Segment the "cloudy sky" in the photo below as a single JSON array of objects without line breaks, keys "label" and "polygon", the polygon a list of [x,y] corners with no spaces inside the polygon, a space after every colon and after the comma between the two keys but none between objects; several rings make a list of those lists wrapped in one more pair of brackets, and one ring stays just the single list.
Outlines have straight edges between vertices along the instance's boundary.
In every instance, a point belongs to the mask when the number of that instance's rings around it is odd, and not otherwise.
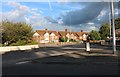
[{"label": "cloudy sky", "polygon": [[[66,27],[68,30],[75,31],[85,30],[84,31],[98,30],[102,23],[109,22],[110,18],[110,10],[109,3],[107,2],[69,2],[69,0],[64,1],[66,2],[59,1],[55,2],[52,2],[49,0],[46,2],[2,2],[2,9],[0,12],[0,18],[2,15],[2,19],[1,17],[0,20],[7,20],[15,22],[25,22],[29,24],[33,27],[34,30],[39,30],[47,28],[47,29],[52,30],[64,30]],[[119,17],[118,16],[118,4],[116,1],[115,6],[115,18]]]}]

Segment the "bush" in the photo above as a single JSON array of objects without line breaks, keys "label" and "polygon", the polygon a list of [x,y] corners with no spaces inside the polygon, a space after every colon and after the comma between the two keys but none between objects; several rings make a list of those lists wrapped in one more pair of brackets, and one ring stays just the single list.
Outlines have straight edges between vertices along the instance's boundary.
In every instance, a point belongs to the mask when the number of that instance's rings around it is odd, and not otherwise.
[{"label": "bush", "polygon": [[34,41],[29,42],[31,43],[27,43],[30,45],[38,44],[38,42]]},{"label": "bush", "polygon": [[70,42],[76,42],[76,40],[72,39],[70,39]]},{"label": "bush", "polygon": [[24,40],[20,40],[16,42],[18,46],[19,45],[25,45],[26,43],[26,41]]},{"label": "bush", "polygon": [[2,43],[0,43],[0,46],[2,46]]},{"label": "bush", "polygon": [[68,39],[66,38],[60,38],[59,41],[62,42],[67,42]]},{"label": "bush", "polygon": [[18,46],[17,43],[13,43],[11,44],[9,45],[11,46]]},{"label": "bush", "polygon": [[10,46],[17,46],[22,45],[26,45],[26,41],[24,40],[20,40],[15,43],[10,44]]},{"label": "bush", "polygon": [[34,41],[29,41],[29,43],[25,43],[27,42],[24,40],[20,40],[15,43],[10,44],[10,46],[16,46],[27,45],[31,45],[38,44],[38,42]]}]

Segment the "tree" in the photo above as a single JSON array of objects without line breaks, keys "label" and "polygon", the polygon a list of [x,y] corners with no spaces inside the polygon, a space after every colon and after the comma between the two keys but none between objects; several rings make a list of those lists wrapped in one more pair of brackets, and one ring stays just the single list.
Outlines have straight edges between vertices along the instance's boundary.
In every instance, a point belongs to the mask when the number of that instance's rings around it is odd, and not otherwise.
[{"label": "tree", "polygon": [[120,27],[120,18],[116,18],[115,21],[115,29],[119,29]]},{"label": "tree", "polygon": [[91,38],[94,40],[100,40],[101,39],[100,34],[100,33],[94,30],[93,29],[90,33]]},{"label": "tree", "polygon": [[32,39],[33,31],[32,27],[25,23],[20,22],[16,23],[11,22],[7,21],[3,21],[2,24],[3,29],[2,34],[2,43],[5,44],[5,42],[8,46],[9,45],[13,43],[16,43],[21,40],[25,41],[25,45],[26,44]]},{"label": "tree", "polygon": [[2,23],[0,23],[0,46],[2,46]]},{"label": "tree", "polygon": [[99,31],[100,35],[102,40],[107,40],[107,37],[110,37],[110,24],[106,23],[104,24],[102,24]]}]

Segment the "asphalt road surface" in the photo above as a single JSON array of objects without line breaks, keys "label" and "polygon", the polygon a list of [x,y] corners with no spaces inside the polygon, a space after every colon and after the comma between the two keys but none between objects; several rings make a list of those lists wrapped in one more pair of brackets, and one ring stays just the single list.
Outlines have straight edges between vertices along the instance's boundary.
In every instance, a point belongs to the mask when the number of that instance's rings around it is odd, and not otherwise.
[{"label": "asphalt road surface", "polygon": [[[85,49],[85,45],[83,44],[77,44],[75,45],[57,46],[43,47],[39,47],[41,48],[25,51],[15,51],[2,55],[2,74],[5,75],[118,75],[119,73],[119,56],[116,56],[112,55],[112,52],[111,47],[102,46],[98,45],[91,45],[91,53],[86,52]],[[119,51],[119,47],[117,49],[118,53]]]}]

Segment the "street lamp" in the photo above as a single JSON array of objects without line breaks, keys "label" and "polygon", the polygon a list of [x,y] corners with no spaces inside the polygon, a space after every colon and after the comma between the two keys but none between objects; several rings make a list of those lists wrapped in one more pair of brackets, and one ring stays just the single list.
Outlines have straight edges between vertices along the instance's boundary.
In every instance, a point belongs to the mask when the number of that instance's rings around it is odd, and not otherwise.
[{"label": "street lamp", "polygon": [[111,20],[112,27],[112,31],[113,43],[113,53],[116,54],[116,42],[115,31],[114,18],[114,5],[113,0],[111,2],[111,16],[112,22]]},{"label": "street lamp", "polygon": [[69,22],[70,26],[70,34],[71,32],[71,15],[69,13],[69,20],[70,24]]}]

